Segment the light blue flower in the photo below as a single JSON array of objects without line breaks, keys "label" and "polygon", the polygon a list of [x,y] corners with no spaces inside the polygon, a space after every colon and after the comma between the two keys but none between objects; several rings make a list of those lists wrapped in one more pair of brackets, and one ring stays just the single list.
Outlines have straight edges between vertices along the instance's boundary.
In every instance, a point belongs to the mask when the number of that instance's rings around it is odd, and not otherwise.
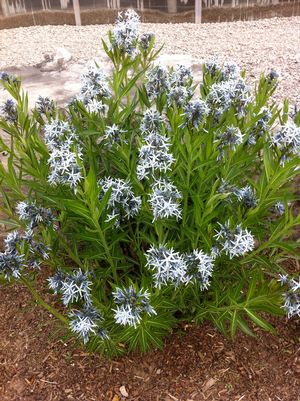
[{"label": "light blue flower", "polygon": [[135,327],[140,323],[142,318],[142,314],[145,313],[150,316],[156,314],[156,312],[150,304],[150,294],[148,290],[142,290],[136,291],[132,284],[130,287],[122,289],[118,287],[116,289],[113,293],[114,300],[117,305],[116,309],[113,309],[116,323],[123,325],[127,325]]},{"label": "light blue flower", "polygon": [[165,179],[161,179],[154,182],[152,191],[149,197],[149,201],[154,217],[153,222],[158,219],[162,219],[171,217],[175,217],[177,220],[181,218],[181,214],[180,201],[182,198],[182,196],[175,185]]}]

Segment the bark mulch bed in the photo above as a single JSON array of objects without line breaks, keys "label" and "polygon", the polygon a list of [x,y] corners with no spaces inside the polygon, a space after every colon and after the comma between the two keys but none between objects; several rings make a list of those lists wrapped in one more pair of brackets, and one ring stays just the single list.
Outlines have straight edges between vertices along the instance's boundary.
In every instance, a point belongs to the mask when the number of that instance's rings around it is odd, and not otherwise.
[{"label": "bark mulch bed", "polygon": [[0,299],[0,401],[119,401],[123,400],[136,401],[215,401],[300,401],[300,328],[299,321],[288,321],[284,318],[272,319],[279,335],[272,335],[256,329],[256,338],[251,338],[239,333],[234,342],[229,338],[225,338],[208,323],[201,327],[183,326],[168,337],[163,351],[154,350],[145,355],[136,354],[112,360],[107,360],[98,355],[91,355],[74,346],[74,341],[64,342],[57,337],[57,322],[33,303],[25,288],[18,286],[5,286],[1,284]]}]

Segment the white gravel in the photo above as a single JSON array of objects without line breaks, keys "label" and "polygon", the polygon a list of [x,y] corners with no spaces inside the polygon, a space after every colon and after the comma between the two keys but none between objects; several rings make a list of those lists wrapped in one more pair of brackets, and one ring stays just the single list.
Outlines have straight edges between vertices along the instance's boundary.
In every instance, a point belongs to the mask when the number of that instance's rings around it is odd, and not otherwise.
[{"label": "white gravel", "polygon": [[[162,53],[171,54],[186,54],[191,55],[196,64],[208,59],[213,55],[218,55],[221,60],[231,59],[247,70],[248,76],[258,79],[261,71],[268,71],[272,68],[279,72],[281,76],[278,97],[287,97],[294,103],[300,104],[300,17],[293,17],[289,18],[277,18],[245,22],[215,23],[198,25],[185,23],[181,24],[141,24],[141,32],[155,32],[157,40],[157,46],[165,44]],[[57,47],[63,46],[71,52],[74,61],[88,60],[101,54],[101,39],[112,26],[107,25],[77,26],[38,26],[4,30],[0,30],[0,70],[13,66],[35,65],[43,59],[43,54],[51,52]]]}]

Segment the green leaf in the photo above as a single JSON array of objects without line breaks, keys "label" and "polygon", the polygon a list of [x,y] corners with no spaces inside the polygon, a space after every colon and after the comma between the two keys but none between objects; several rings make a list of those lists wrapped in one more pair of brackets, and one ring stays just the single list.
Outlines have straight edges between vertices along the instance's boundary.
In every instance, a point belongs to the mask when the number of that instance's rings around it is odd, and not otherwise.
[{"label": "green leaf", "polygon": [[81,202],[74,200],[68,199],[65,199],[61,200],[62,204],[66,210],[70,210],[79,216],[80,216],[86,219],[86,221],[92,224],[94,223],[93,218],[92,220],[91,215],[89,209]]},{"label": "green leaf", "polygon": [[249,327],[245,321],[240,316],[237,321],[237,324],[240,329],[246,334],[251,337],[255,337],[255,335],[251,329]]},{"label": "green leaf", "polygon": [[256,314],[252,311],[246,308],[245,309],[245,310],[248,315],[253,322],[260,327],[267,331],[269,331],[273,333],[275,333],[275,331],[274,327],[265,320]]},{"label": "green leaf", "polygon": [[235,311],[232,313],[230,324],[230,334],[233,339],[235,335],[238,322],[238,314],[237,310],[233,310]]}]

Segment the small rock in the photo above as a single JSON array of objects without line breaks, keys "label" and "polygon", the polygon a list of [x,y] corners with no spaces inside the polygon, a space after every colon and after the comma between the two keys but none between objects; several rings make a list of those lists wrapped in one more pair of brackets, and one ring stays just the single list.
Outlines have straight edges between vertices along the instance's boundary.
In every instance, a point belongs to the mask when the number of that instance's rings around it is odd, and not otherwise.
[{"label": "small rock", "polygon": [[128,393],[124,385],[122,386],[121,386],[119,390],[122,396],[127,398],[129,394]]},{"label": "small rock", "polygon": [[57,71],[61,71],[66,68],[67,64],[71,61],[72,57],[71,53],[66,49],[62,47],[57,47],[54,53],[47,54],[44,54],[44,61],[36,65],[43,72]]}]

